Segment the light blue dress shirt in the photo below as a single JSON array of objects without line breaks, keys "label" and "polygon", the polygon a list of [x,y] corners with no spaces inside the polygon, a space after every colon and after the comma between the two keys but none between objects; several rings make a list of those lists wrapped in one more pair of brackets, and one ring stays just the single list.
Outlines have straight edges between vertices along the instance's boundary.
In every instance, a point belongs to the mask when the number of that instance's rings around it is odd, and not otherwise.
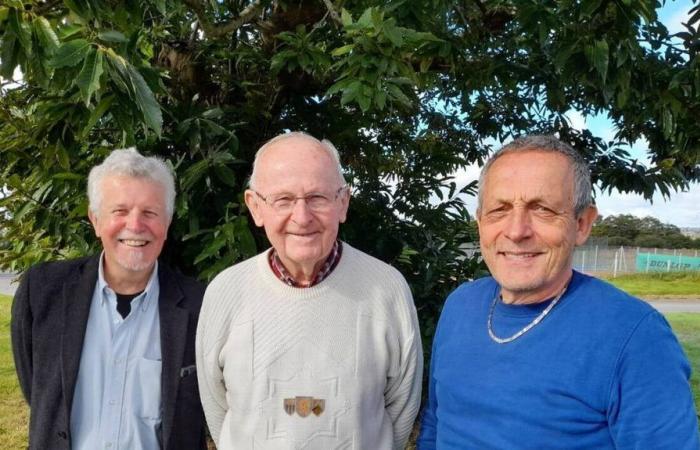
[{"label": "light blue dress shirt", "polygon": [[159,310],[158,306],[159,288],[157,262],[144,292],[132,300],[130,313],[124,320],[117,311],[116,294],[106,283],[103,273],[103,254],[100,259],[98,280],[92,298],[71,412],[70,430],[73,450],[132,450],[145,449],[149,450],[161,448],[161,427],[162,413],[161,390],[161,354]]}]

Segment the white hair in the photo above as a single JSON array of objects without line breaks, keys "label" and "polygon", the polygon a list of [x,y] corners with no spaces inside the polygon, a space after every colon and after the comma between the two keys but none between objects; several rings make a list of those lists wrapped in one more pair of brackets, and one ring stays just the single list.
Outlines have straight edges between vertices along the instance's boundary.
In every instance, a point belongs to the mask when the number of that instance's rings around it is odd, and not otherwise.
[{"label": "white hair", "polygon": [[175,193],[175,184],[173,172],[170,168],[162,159],[155,157],[146,157],[140,154],[134,147],[113,150],[107,158],[100,164],[92,168],[88,177],[88,197],[90,211],[97,217],[102,200],[102,180],[107,176],[126,176],[145,179],[158,183],[165,189],[165,207],[167,216],[171,221],[174,209]]},{"label": "white hair", "polygon": [[283,133],[269,140],[259,148],[255,155],[252,172],[249,182],[250,189],[255,189],[256,184],[258,163],[264,153],[271,145],[287,139],[296,138],[301,138],[309,140],[316,144],[331,157],[334,162],[340,180],[344,180],[343,171],[340,161],[339,153],[334,145],[329,140],[325,139],[320,141],[314,137],[306,133],[298,131],[292,131],[294,132]]}]

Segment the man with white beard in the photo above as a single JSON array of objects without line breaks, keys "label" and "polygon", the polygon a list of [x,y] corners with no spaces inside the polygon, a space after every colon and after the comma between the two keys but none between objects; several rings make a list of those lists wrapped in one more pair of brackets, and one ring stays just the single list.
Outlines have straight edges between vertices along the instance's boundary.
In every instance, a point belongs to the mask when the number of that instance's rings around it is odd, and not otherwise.
[{"label": "man with white beard", "polygon": [[114,150],[102,163],[91,170],[88,181],[89,218],[103,247],[103,253],[91,257],[36,265],[24,273],[12,307],[12,339],[14,356],[20,385],[30,407],[29,445],[30,449],[206,449],[204,419],[197,387],[194,348],[195,334],[204,288],[200,283],[176,273],[158,261],[173,214],[175,194],[174,178],[169,167],[160,159],[142,156],[134,149]]}]

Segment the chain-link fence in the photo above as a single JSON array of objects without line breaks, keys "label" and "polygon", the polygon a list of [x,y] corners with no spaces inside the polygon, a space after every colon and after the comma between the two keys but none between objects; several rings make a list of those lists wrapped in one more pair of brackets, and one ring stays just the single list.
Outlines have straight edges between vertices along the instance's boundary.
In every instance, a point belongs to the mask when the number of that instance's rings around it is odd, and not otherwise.
[{"label": "chain-link fence", "polygon": [[615,275],[619,274],[643,272],[678,271],[700,271],[700,251],[696,249],[675,249],[628,247],[611,247],[604,242],[596,241],[577,248],[574,254],[574,266],[577,270],[588,273]]}]

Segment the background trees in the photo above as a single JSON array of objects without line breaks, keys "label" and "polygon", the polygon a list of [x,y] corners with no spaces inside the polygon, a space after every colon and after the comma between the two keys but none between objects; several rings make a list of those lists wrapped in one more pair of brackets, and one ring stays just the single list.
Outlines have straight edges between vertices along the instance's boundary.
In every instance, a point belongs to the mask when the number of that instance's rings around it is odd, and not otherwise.
[{"label": "background trees", "polygon": [[599,217],[593,227],[591,236],[608,237],[608,246],[633,246],[651,248],[691,249],[700,248],[700,239],[694,239],[682,234],[678,226],[663,223],[658,219],[649,216],[641,218],[627,214]]},{"label": "background trees", "polygon": [[[134,146],[170,160],[178,174],[179,194],[166,257],[204,279],[265,247],[264,238],[249,222],[241,198],[254,150],[265,140],[289,128],[331,139],[339,148],[354,193],[349,219],[341,232],[348,242],[398,266],[411,282],[427,336],[445,295],[459,281],[479,273],[478,263],[465,257],[462,245],[473,240],[464,224],[470,219],[458,194],[473,194],[475,183],[457,187],[451,174],[472,162],[481,162],[495,141],[523,133],[558,133],[593,163],[595,179],[604,190],[614,188],[646,194],[684,186],[699,176],[699,89],[697,11],[693,12],[687,31],[673,38],[656,18],[655,1],[427,0],[360,1],[344,0],[5,0],[0,8],[0,73],[5,91],[0,99],[0,161],[4,237],[0,249],[0,266],[18,271],[37,261],[92,252],[97,247],[86,219],[85,179],[87,170],[116,146]],[[619,130],[612,143],[571,128],[563,114],[572,107],[584,113],[607,112]],[[653,165],[647,169],[627,154],[622,144],[645,137]],[[7,84],[18,67],[23,75],[18,86]]]}]

